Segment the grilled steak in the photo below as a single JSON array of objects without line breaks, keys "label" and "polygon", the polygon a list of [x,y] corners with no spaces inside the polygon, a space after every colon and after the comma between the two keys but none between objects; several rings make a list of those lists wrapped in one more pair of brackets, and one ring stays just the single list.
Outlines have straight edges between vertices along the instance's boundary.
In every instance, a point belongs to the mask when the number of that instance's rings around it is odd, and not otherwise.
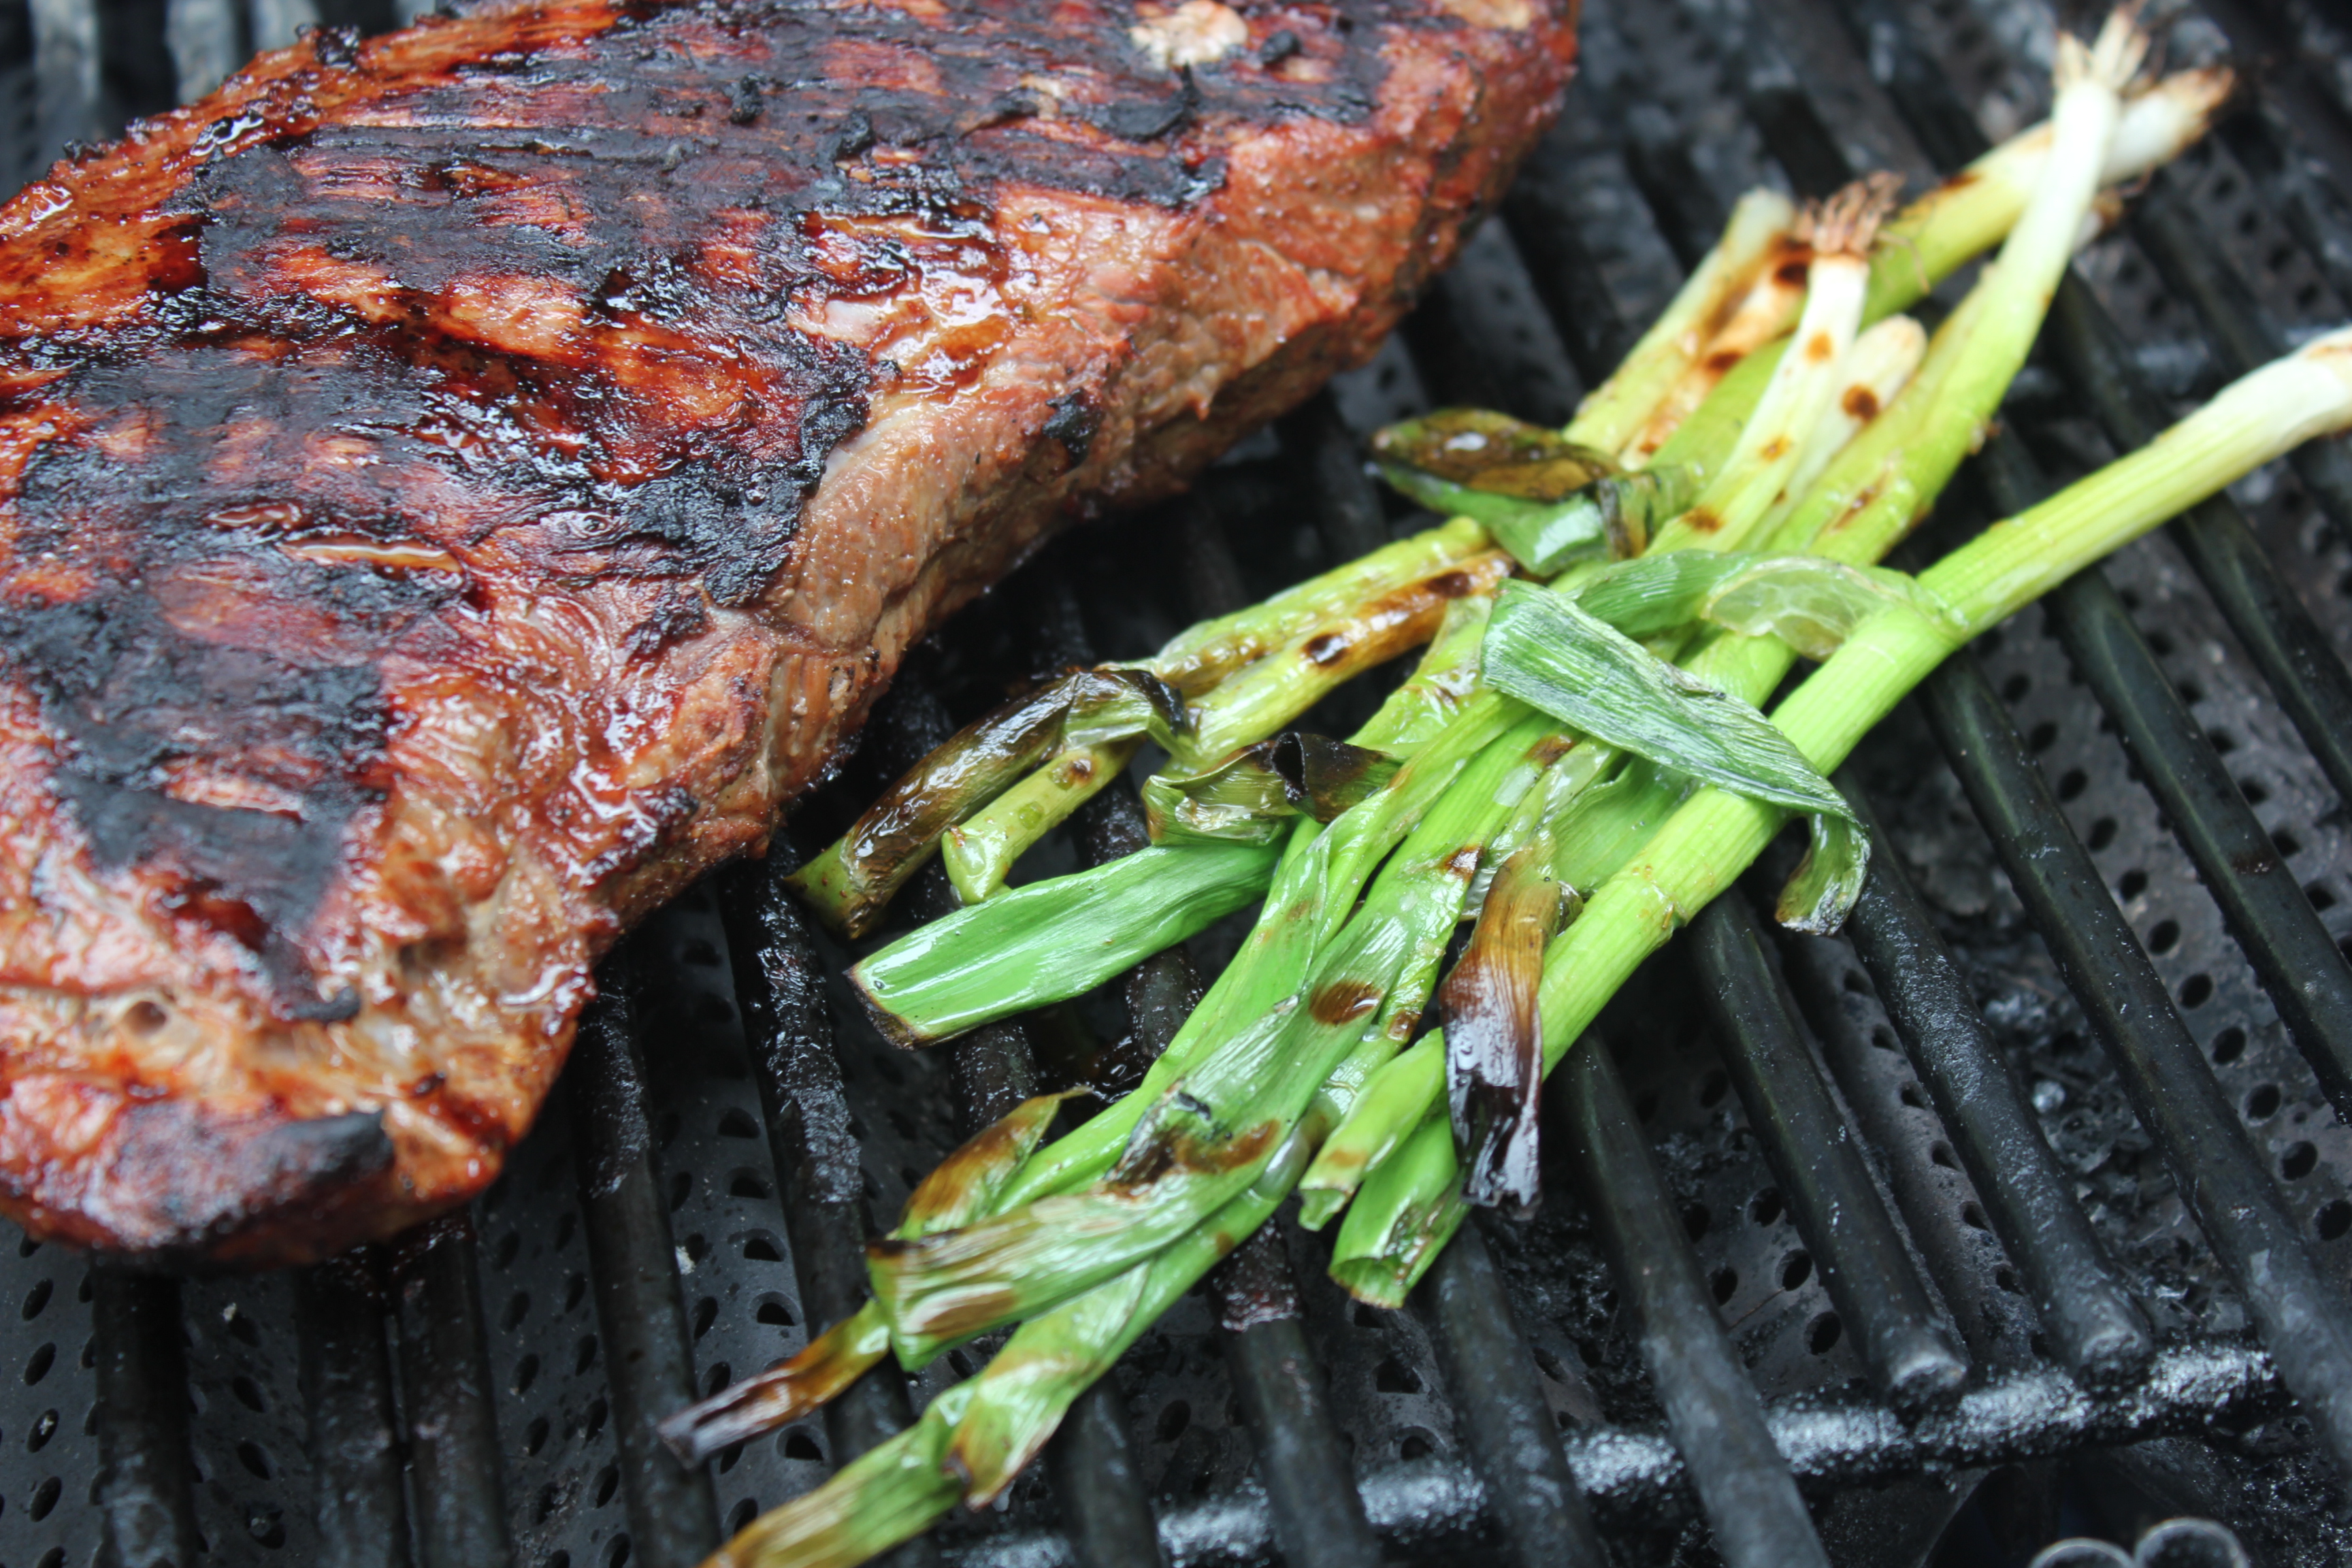
[{"label": "grilled steak", "polygon": [[1231,440],[1367,354],[1500,187],[1550,112],[1571,56],[1571,0],[1370,0],[1175,7],[1093,0],[898,0],[859,6],[772,0],[552,0],[443,19],[368,42],[332,31],[266,58],[210,98],[61,164],[0,212],[0,1205],[35,1234],[169,1262],[293,1261],[388,1233],[477,1194],[530,1122],[563,1058],[598,956],[632,921],[719,860],[761,847],[780,808],[852,731],[910,642],[1067,521],[1170,492]]}]

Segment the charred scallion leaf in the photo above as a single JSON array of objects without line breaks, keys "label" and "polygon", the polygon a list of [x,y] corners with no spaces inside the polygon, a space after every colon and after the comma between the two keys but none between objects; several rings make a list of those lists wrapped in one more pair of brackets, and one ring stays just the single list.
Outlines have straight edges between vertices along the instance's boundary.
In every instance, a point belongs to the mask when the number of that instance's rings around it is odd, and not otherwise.
[{"label": "charred scallion leaf", "polygon": [[1809,818],[1810,839],[1805,856],[1780,894],[1775,916],[1786,927],[1809,934],[1825,936],[1838,932],[1863,890],[1871,850],[1868,836],[1858,821],[1819,814]]},{"label": "charred scallion leaf", "polygon": [[1386,782],[1398,769],[1398,758],[1326,737],[1294,731],[1243,750],[1207,773],[1186,777],[1160,774],[1146,782],[1142,793],[1152,837],[1160,842],[1203,838],[1270,843],[1290,819],[1301,816],[1327,824]]},{"label": "charred scallion leaf", "polygon": [[1621,559],[1641,553],[1653,531],[1691,503],[1699,487],[1696,470],[1677,466],[1638,474],[1623,473],[1606,454],[1568,442],[1549,430],[1481,410],[1454,409],[1389,427],[1375,436],[1372,447],[1384,477],[1399,490],[1433,510],[1478,520],[1522,566],[1540,575],[1552,575],[1579,556],[1603,552]]},{"label": "charred scallion leaf", "polygon": [[878,923],[892,894],[936,852],[942,833],[979,810],[1062,743],[1090,747],[1147,733],[1171,744],[1186,722],[1184,707],[1171,689],[1146,671],[1122,668],[1079,671],[1058,679],[969,725],[906,774],[840,838],[793,875],[790,884],[829,927],[852,937],[866,934]]},{"label": "charred scallion leaf", "polygon": [[1848,813],[1843,798],[1752,706],[1671,666],[1558,594],[1516,584],[1507,586],[1490,623],[1485,657],[1487,678],[1499,689],[1598,739],[1723,787],[1803,812]]},{"label": "charred scallion leaf", "polygon": [[1912,581],[1899,573],[1796,554],[1721,554],[1686,550],[1610,567],[1580,587],[1574,596],[1578,607],[1633,638],[1649,637],[1702,620],[1748,635],[1778,637],[1807,658],[1826,658],[1861,620],[1893,603],[1920,603]]},{"label": "charred scallion leaf", "polygon": [[1469,1201],[1484,1205],[1507,1205],[1522,1212],[1532,1209],[1540,1195],[1537,1148],[1542,1058],[1538,997],[1544,946],[1559,927],[1563,912],[1563,889],[1549,874],[1548,840],[1539,837],[1518,849],[1497,869],[1464,954],[1437,994],[1444,1015],[1450,1110],[1457,1147],[1464,1154]]},{"label": "charred scallion leaf", "polygon": [[687,1465],[698,1465],[732,1445],[803,1417],[824,1406],[889,1352],[888,1323],[877,1305],[870,1303],[813,1341],[783,1364],[738,1383],[660,1421],[657,1433]]}]

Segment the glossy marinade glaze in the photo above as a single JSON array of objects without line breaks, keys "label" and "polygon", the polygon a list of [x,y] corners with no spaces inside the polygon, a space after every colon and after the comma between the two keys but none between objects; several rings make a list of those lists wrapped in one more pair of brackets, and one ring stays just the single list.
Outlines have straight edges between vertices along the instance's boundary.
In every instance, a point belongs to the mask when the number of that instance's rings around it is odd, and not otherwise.
[{"label": "glossy marinade glaze", "polygon": [[37,1234],[169,1261],[289,1261],[388,1233],[478,1194],[531,1121],[567,1049],[595,959],[630,921],[714,864],[762,845],[779,806],[824,766],[915,639],[1064,522],[1173,489],[1233,438],[1370,353],[1549,121],[1573,51],[1569,0],[1393,0],[1270,6],[923,0],[853,6],[729,0],[668,6],[562,0],[485,11],[364,42],[333,32],[264,58],[213,96],[58,166],[0,212],[0,1206]]}]

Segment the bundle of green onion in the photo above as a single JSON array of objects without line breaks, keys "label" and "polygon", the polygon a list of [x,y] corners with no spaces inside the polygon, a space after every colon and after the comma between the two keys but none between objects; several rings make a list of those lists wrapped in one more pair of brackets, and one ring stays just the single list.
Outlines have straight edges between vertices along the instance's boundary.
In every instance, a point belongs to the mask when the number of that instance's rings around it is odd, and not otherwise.
[{"label": "bundle of green onion", "polygon": [[[1041,1448],[1074,1400],[1178,1297],[1297,1190],[1308,1226],[1339,1220],[1332,1273],[1363,1300],[1398,1305],[1474,1204],[1532,1205],[1539,1084],[1637,964],[1739,875],[1792,815],[1808,819],[1811,847],[1780,902],[1784,921],[1833,931],[1860,889],[1868,845],[1825,773],[1944,656],[2082,567],[2314,435],[2352,426],[2352,331],[2326,338],[2236,384],[2159,439],[1909,578],[1874,564],[1914,527],[1990,425],[2074,247],[2100,218],[2104,189],[2143,174],[2194,141],[2229,87],[2217,72],[2135,83],[2146,39],[2121,14],[2091,47],[2063,41],[2054,117],[1890,219],[1885,185],[1869,181],[1804,214],[1768,192],[1741,202],[1715,252],[1565,433],[1484,414],[1445,413],[1382,434],[1374,457],[1398,486],[1454,521],[1180,637],[1150,661],[1072,675],[957,735],[798,877],[813,910],[851,935],[869,931],[908,873],[940,851],[967,907],[866,957],[854,975],[888,1037],[915,1047],[1084,991],[1237,909],[1262,905],[1251,934],[1137,1089],[1054,1142],[1058,1098],[1034,1100],[946,1163],[869,1255],[875,1298],[785,1365],[678,1415],[665,1429],[694,1458],[810,1411],[889,1353],[910,1370],[975,1335],[1013,1330],[991,1363],[816,1490],[756,1521],[712,1561],[744,1568],[856,1563],[909,1537],[956,1504],[992,1502]],[[1092,871],[1007,889],[1017,858],[1151,740],[1170,759],[1143,786],[1155,845]],[[1283,731],[1339,681],[1424,642],[1417,671],[1346,742]],[[1897,312],[1994,243],[2001,247],[1931,336]],[[1820,665],[1769,718],[1759,710],[1801,657]],[[1472,932],[1450,974],[1442,959],[1464,920]]]}]

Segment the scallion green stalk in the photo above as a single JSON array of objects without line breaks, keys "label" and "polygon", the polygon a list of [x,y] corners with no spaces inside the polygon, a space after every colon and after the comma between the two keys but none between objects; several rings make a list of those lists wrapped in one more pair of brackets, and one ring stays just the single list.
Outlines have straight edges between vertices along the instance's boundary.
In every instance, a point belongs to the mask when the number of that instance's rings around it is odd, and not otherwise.
[{"label": "scallion green stalk", "polygon": [[[2002,143],[1890,219],[1880,230],[1863,319],[1867,324],[1908,309],[1963,266],[2004,241],[2037,189],[2054,141],[2054,122],[2044,122]],[[2169,162],[2203,137],[2235,83],[2228,68],[2208,68],[2169,75],[2128,96],[2098,178],[2105,190],[2129,184]],[[1768,339],[1764,345],[1728,371],[1685,419],[1664,421],[1673,435],[1646,458],[1629,447],[1627,460],[1716,471],[1754,408],[1786,345]],[[1797,317],[1799,301],[1783,299],[1781,334]]]},{"label": "scallion green stalk", "polygon": [[[2118,115],[2121,88],[2136,68],[2145,37],[2111,24],[2094,54],[2069,37],[2062,49],[2055,145],[2042,170],[2042,183],[1995,261],[1938,333],[1923,368],[1885,416],[1828,464],[1817,494],[1800,502],[1772,542],[1856,563],[1874,561],[1907,533],[1974,447],[2028,353],[2095,189],[2096,178]],[[1409,1141],[1431,1104],[1417,1091],[1376,1079],[1335,1131],[1305,1178],[1315,1215],[1327,1215],[1362,1184],[1378,1181],[1381,1162]],[[1709,642],[1691,666],[1699,678],[1753,704],[1766,700],[1794,662],[1793,652],[1775,638],[1727,637]],[[1382,1072],[1424,1079],[1443,1051],[1425,1041]],[[1671,801],[1667,780],[1648,779],[1654,809]],[[1343,1244],[1334,1261],[1355,1257]]]},{"label": "scallion green stalk", "polygon": [[[1919,586],[1942,613],[1893,607],[1868,621],[1774,713],[1773,721],[1820,770],[1833,770],[1878,721],[1953,650],[2092,563],[2308,439],[2352,426],[2352,329],[2345,329],[2243,378],[2156,441],[1981,536],[1920,576]],[[1549,1073],[1636,967],[1744,871],[1787,819],[1781,809],[1710,786],[1695,794],[1622,869],[1610,879],[1548,952],[1540,1003]],[[1425,1039],[1382,1069],[1358,1106],[1380,1103],[1394,1146],[1420,1146],[1416,1130],[1441,1116],[1444,1089],[1442,1049]],[[1444,1192],[1457,1183],[1450,1139],[1443,1155],[1383,1162],[1370,1173],[1358,1202],[1372,1204],[1376,1214],[1444,1213]],[[1417,1238],[1394,1231],[1361,1238],[1365,1245],[1428,1256]]]},{"label": "scallion green stalk", "polygon": [[1761,187],[1739,198],[1717,245],[1692,272],[1669,305],[1608,380],[1583,401],[1564,434],[1567,440],[1612,454],[1623,448],[1644,426],[1660,402],[1708,346],[1736,306],[1749,292],[1765,260],[1777,247],[1796,218],[1796,207],[1780,193]]},{"label": "scallion green stalk", "polygon": [[1867,181],[1842,192],[1800,226],[1812,254],[1805,270],[1805,295],[1792,351],[1781,358],[1731,454],[1689,510],[1668,523],[1652,544],[1655,551],[1692,548],[1740,549],[1779,500],[1841,388],[1841,368],[1858,333],[1869,272],[1866,256],[1890,190],[1889,182]]}]

